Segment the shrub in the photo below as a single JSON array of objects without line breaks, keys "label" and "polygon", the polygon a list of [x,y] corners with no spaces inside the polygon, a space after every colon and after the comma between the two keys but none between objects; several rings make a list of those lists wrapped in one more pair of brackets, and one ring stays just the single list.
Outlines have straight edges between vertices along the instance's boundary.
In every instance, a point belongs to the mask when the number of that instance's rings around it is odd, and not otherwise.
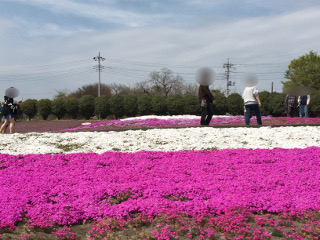
[{"label": "shrub", "polygon": [[184,100],[182,96],[177,94],[173,95],[170,95],[166,100],[168,111],[170,115],[179,115],[184,113]]},{"label": "shrub", "polygon": [[243,115],[244,113],[244,105],[243,100],[240,94],[236,93],[233,93],[227,97],[227,102],[228,112],[232,115]]},{"label": "shrub", "polygon": [[128,116],[133,117],[137,115],[138,111],[138,97],[136,95],[130,94],[131,95],[126,95],[124,98],[124,107],[125,115]]},{"label": "shrub", "polygon": [[199,114],[201,110],[200,104],[197,96],[190,94],[186,95],[185,95],[183,99],[184,105],[184,113],[187,114],[195,115],[199,115]]},{"label": "shrub", "polygon": [[33,99],[27,99],[27,100],[21,103],[20,108],[21,106],[21,111],[27,115],[29,120],[29,121],[36,115],[37,111],[37,100]]},{"label": "shrub", "polygon": [[145,94],[145,95],[140,96],[138,99],[138,111],[140,115],[148,115],[152,114],[152,106],[151,102],[152,100],[151,96]]},{"label": "shrub", "polygon": [[166,115],[167,111],[166,98],[164,96],[156,95],[154,97],[153,95],[151,102],[153,113],[157,115]]},{"label": "shrub", "polygon": [[107,117],[109,115],[110,111],[109,100],[107,96],[103,95],[102,96],[95,98],[94,103],[94,112],[95,114],[103,119]]},{"label": "shrub", "polygon": [[263,92],[259,93],[259,97],[262,105],[260,108],[260,111],[262,116],[266,116],[271,115],[269,100],[270,102],[270,93],[266,91],[261,91]]},{"label": "shrub", "polygon": [[111,114],[113,114],[116,118],[123,117],[125,115],[124,110],[124,97],[121,95],[120,94],[116,94],[111,97],[109,101],[110,105],[110,110]]},{"label": "shrub", "polygon": [[92,115],[93,117],[94,111],[94,97],[90,95],[86,95],[82,97],[81,97],[79,101],[79,111],[85,118],[85,119],[89,120]]},{"label": "shrub", "polygon": [[227,111],[228,111],[227,100],[226,96],[222,94],[219,90],[213,90],[212,92],[217,103],[214,105],[213,106],[214,114],[217,115],[226,115]]},{"label": "shrub", "polygon": [[79,111],[79,100],[76,98],[70,98],[65,101],[65,105],[66,113],[67,113],[74,119],[76,119],[78,115]]},{"label": "shrub", "polygon": [[274,92],[272,93],[270,93],[269,102],[269,108],[270,112],[273,117],[285,116],[285,100],[286,94]]},{"label": "shrub", "polygon": [[58,120],[62,118],[65,114],[66,113],[65,104],[65,100],[61,98],[58,98],[52,101],[52,112],[58,119]]},{"label": "shrub", "polygon": [[51,113],[52,107],[51,105],[52,103],[50,99],[42,99],[37,102],[38,115],[39,114],[42,118],[43,120],[47,120],[48,117]]},{"label": "shrub", "polygon": [[310,112],[310,116],[319,117],[320,117],[320,91],[317,92],[311,95],[310,103],[309,107],[310,111],[308,112]]}]

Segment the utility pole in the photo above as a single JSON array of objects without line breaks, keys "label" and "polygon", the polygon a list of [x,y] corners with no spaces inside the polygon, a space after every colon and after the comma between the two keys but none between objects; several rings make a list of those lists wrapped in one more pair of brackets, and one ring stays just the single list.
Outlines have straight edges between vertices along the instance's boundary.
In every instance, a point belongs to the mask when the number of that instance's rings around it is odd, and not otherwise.
[{"label": "utility pole", "polygon": [[274,86],[272,81],[271,88],[271,93],[273,93],[273,88]]},{"label": "utility pole", "polygon": [[230,63],[229,59],[228,57],[228,62],[223,65],[223,68],[226,68],[226,72],[225,73],[227,82],[226,95],[228,97],[230,93],[230,86],[234,86],[235,84],[235,82],[230,81],[230,71],[231,73],[230,69],[233,68],[234,65]]},{"label": "utility pole", "polygon": [[98,61],[98,66],[95,68],[97,69],[99,73],[98,86],[98,97],[100,97],[101,93],[101,87],[100,89],[101,81],[101,72],[104,67],[104,66],[101,65],[101,61],[103,61],[106,59],[100,56],[100,52],[99,51],[99,55],[93,58],[93,60]]}]

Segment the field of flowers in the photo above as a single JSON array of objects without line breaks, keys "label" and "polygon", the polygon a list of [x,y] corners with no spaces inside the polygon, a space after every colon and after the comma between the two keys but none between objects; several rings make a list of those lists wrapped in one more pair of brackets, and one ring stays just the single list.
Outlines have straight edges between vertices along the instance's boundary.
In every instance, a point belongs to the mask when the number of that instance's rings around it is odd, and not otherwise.
[{"label": "field of flowers", "polygon": [[[51,132],[5,135],[0,135],[0,239],[199,239],[319,239],[320,230],[320,127],[315,126],[242,128],[198,128],[174,129],[172,124],[170,129],[158,129],[112,132],[79,132],[79,128],[72,128],[70,132]],[[154,118],[124,120],[120,122],[142,122],[155,121]],[[155,122],[170,122],[181,121],[177,118],[159,119]],[[106,127],[101,123],[79,126],[81,127]],[[189,116],[184,118],[191,122],[198,118]],[[234,123],[232,118],[224,117],[224,121]],[[156,123],[148,127],[159,127]],[[318,119],[308,120],[317,123]]]}]

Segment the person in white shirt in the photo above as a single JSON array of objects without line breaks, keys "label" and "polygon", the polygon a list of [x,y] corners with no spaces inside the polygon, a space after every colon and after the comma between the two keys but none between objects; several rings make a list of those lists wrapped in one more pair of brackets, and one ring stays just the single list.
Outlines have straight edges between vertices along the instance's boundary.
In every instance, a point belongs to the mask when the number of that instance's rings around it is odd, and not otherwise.
[{"label": "person in white shirt", "polygon": [[256,115],[258,125],[262,125],[261,115],[260,112],[261,102],[259,96],[259,92],[255,86],[257,82],[258,81],[256,76],[252,74],[248,75],[245,81],[246,87],[243,92],[242,97],[244,101],[245,111],[245,123],[246,125],[250,125],[250,120],[252,115],[252,111],[254,111]]},{"label": "person in white shirt", "polygon": [[308,107],[310,103],[310,95],[303,95],[305,96],[300,96],[298,97],[299,111],[299,116],[302,117],[303,117],[303,111],[304,113],[306,118],[308,118]]}]

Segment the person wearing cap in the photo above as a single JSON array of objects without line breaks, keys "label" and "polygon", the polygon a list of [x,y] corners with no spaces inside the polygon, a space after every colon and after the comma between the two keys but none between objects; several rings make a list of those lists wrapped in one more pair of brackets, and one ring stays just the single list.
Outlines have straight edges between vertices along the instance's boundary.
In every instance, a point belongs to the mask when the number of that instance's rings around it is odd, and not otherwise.
[{"label": "person wearing cap", "polygon": [[4,105],[2,110],[3,118],[4,122],[0,129],[0,133],[3,134],[5,133],[8,126],[9,126],[9,129],[10,133],[14,133],[15,131],[14,127],[15,123],[14,117],[17,112],[18,108],[19,110],[19,105],[20,105],[22,101],[14,102],[13,98],[12,98],[5,96],[4,99]]}]

